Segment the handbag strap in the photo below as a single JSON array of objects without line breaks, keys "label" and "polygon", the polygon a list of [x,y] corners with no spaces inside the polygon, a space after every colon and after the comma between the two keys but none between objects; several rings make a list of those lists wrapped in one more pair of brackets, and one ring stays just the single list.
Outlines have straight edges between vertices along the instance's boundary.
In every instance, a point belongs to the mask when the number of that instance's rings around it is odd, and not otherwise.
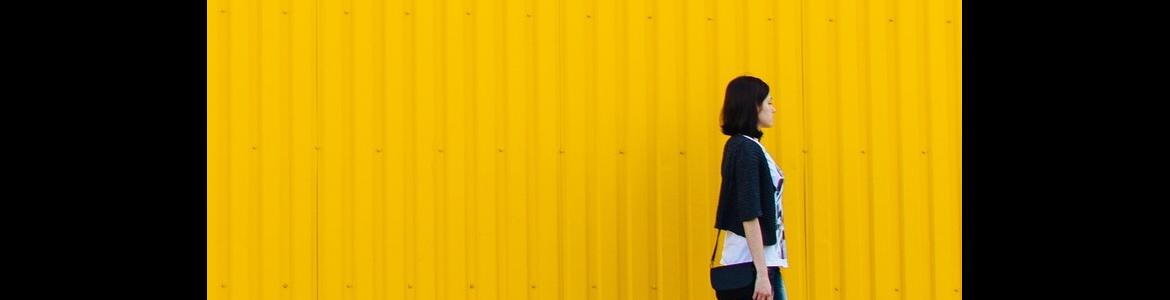
[{"label": "handbag strap", "polygon": [[719,236],[722,230],[720,230],[716,228],[717,233],[715,239],[715,247],[713,248],[709,266],[714,268],[714,262],[719,243]]}]

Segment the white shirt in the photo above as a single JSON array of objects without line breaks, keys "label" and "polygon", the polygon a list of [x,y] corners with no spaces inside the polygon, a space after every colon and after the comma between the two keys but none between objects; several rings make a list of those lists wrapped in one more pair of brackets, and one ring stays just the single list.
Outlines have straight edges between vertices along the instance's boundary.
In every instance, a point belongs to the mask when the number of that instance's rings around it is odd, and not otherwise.
[{"label": "white shirt", "polygon": [[[777,224],[778,229],[775,233],[777,236],[777,244],[764,246],[764,254],[766,266],[777,266],[787,268],[788,266],[785,235],[784,237],[783,208],[781,202],[783,186],[779,184],[780,179],[784,178],[782,172],[761,143],[756,138],[748,137],[759,145],[763,151],[767,160],[770,171],[773,184],[777,190],[774,197],[777,210]],[[730,231],[724,230],[724,247],[720,264],[727,265],[753,261],[750,251],[748,247],[746,238]]]}]

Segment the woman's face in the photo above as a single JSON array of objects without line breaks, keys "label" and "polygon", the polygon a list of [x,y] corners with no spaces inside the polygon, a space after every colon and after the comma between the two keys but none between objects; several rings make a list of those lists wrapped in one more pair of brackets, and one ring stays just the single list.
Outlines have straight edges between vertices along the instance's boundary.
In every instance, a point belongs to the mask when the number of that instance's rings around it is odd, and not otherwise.
[{"label": "woman's face", "polygon": [[771,128],[774,123],[774,113],[776,110],[772,103],[772,97],[769,91],[769,93],[758,107],[759,114],[758,117],[759,122],[758,126],[762,128]]}]

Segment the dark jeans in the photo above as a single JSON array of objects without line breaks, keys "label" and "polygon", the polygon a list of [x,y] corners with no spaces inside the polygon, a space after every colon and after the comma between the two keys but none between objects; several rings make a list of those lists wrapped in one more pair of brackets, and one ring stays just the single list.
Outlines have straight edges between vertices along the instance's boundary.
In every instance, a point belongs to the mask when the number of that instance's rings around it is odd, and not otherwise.
[{"label": "dark jeans", "polygon": [[[773,291],[773,300],[786,300],[786,290],[778,267],[768,266],[768,276],[770,280]],[[755,290],[755,285],[753,284],[744,288],[721,292],[716,292],[717,299],[722,300],[738,300],[745,299],[750,300]]]}]

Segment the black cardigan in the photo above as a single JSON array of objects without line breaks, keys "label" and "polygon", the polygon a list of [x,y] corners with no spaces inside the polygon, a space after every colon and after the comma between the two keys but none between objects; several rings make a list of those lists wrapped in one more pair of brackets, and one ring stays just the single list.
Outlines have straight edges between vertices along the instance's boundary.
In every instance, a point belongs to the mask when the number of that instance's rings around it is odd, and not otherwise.
[{"label": "black cardigan", "polygon": [[724,147],[721,171],[722,180],[714,228],[728,230],[746,238],[742,222],[758,217],[764,245],[773,245],[777,243],[776,233],[778,229],[776,217],[762,217],[777,215],[774,196],[777,189],[771,181],[771,174],[764,153],[759,145],[743,135],[736,135],[729,138]]}]

